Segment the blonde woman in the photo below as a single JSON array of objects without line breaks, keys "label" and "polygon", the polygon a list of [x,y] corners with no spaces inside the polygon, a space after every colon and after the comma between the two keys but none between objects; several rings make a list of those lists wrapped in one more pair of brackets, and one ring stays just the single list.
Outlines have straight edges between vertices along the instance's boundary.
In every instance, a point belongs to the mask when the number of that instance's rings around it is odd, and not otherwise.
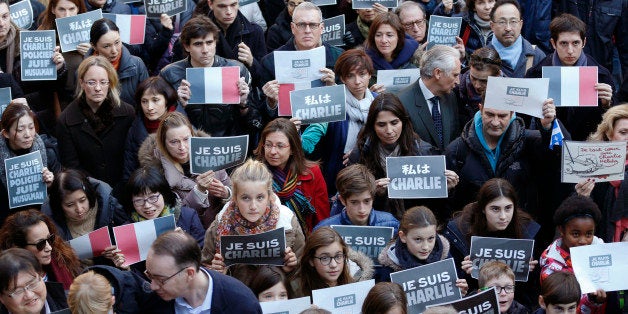
[{"label": "blonde woman", "polygon": [[104,314],[113,313],[113,308],[115,301],[115,297],[112,293],[112,287],[108,280],[103,276],[92,271],[89,271],[75,278],[70,288],[68,296],[68,304],[72,314]]}]

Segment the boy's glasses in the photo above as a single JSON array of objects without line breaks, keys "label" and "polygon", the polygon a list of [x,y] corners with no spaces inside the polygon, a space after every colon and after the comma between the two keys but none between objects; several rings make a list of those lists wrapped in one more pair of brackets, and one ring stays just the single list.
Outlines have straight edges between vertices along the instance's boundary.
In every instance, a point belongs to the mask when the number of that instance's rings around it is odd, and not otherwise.
[{"label": "boy's glasses", "polygon": [[514,285],[507,285],[502,287],[498,286],[494,286],[484,287],[479,290],[482,290],[483,291],[491,289],[491,288],[495,288],[497,294],[504,292],[507,294],[509,294],[514,293],[515,287]]}]

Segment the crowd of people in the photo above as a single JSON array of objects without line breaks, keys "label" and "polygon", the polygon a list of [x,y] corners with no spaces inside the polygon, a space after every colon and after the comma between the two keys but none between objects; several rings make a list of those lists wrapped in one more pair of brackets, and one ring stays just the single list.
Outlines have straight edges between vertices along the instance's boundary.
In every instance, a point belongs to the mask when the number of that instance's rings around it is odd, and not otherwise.
[{"label": "crowd of people", "polygon": [[[628,186],[621,181],[597,182],[594,176],[573,184],[561,183],[561,144],[552,138],[558,128],[566,141],[628,141],[628,97],[628,3],[620,0],[585,1],[449,0],[408,0],[391,9],[377,3],[370,8],[351,10],[351,0],[320,7],[307,0],[266,0],[242,6],[235,0],[186,0],[188,11],[146,20],[145,43],[127,46],[116,23],[105,18],[92,22],[89,41],[68,52],[55,47],[50,60],[58,74],[55,81],[29,81],[21,79],[20,30],[11,20],[8,0],[0,0],[0,87],[10,87],[12,100],[1,113],[0,155],[3,160],[39,151],[43,165],[41,177],[49,195],[43,204],[9,208],[11,182],[4,162],[0,164],[0,313],[50,313],[68,308],[74,313],[261,313],[261,302],[313,296],[311,291],[374,279],[376,283],[362,304],[362,313],[407,313],[407,296],[400,285],[390,282],[392,273],[452,258],[458,275],[455,285],[465,297],[495,287],[500,313],[627,313],[626,292],[600,290],[583,294],[574,274],[570,247],[628,240]],[[550,97],[543,101],[541,118],[483,106],[489,77],[540,78],[544,66],[597,67],[597,107],[558,107]],[[346,120],[305,125],[298,117],[279,117],[280,83],[277,79],[274,51],[304,51],[324,47],[325,67],[318,70],[321,86],[344,84]],[[113,243],[93,258],[80,258],[68,242],[103,227],[110,228],[173,215],[176,228],[157,237],[143,262],[128,265],[126,252]],[[444,155],[447,199],[395,199],[388,196],[387,157]],[[528,282],[515,281],[513,270],[500,261],[486,262],[472,278],[471,236],[535,240]],[[196,174],[191,171],[190,137],[248,135],[248,159],[238,167]],[[145,14],[144,3],[109,0],[29,0],[34,13],[30,30],[55,30],[56,20],[98,9],[109,14]],[[222,236],[258,234],[284,229],[283,266],[228,264],[221,246]],[[194,86],[186,78],[187,68],[238,67],[238,104],[190,104]],[[392,227],[393,237],[374,261],[346,243],[332,225]],[[462,25],[454,46],[435,45],[428,49],[427,35],[430,16],[462,17]],[[421,77],[399,92],[390,92],[376,80],[378,71],[415,68]],[[345,14],[346,30],[341,47],[322,42],[324,19]],[[457,313],[452,307],[429,308],[425,313]],[[303,313],[328,313],[314,305]]]}]

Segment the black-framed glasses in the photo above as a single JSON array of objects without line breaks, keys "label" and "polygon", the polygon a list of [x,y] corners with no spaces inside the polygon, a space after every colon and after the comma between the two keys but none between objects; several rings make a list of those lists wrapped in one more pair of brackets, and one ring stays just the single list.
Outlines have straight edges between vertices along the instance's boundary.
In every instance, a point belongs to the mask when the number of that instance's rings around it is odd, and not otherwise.
[{"label": "black-framed glasses", "polygon": [[297,28],[298,29],[302,31],[306,30],[308,26],[311,30],[318,30],[322,23],[307,23],[303,22],[295,23],[293,22]]},{"label": "black-framed glasses", "polygon": [[326,266],[330,264],[332,260],[332,259],[338,264],[339,264],[343,263],[345,259],[345,255],[341,253],[331,257],[333,256],[326,256],[328,255],[317,257],[313,257],[319,260],[321,264]]},{"label": "black-framed glasses", "polygon": [[133,201],[132,202],[135,207],[143,207],[146,203],[147,202],[151,204],[154,204],[158,202],[159,198],[162,195],[159,193],[155,194],[154,194],[146,198],[139,198],[133,199]]},{"label": "black-framed glasses", "polygon": [[144,271],[144,275],[152,282],[156,282],[159,286],[164,286],[167,282],[167,281],[171,279],[180,273],[184,270],[190,266],[186,266],[182,268],[174,274],[164,279],[160,279],[154,278],[154,276],[147,270]]},{"label": "black-framed glasses", "polygon": [[411,21],[406,23],[402,23],[402,26],[407,30],[411,30],[415,24],[417,28],[424,28],[426,25],[426,20],[424,19],[418,19],[420,20]]},{"label": "black-framed glasses", "polygon": [[506,294],[510,294],[514,293],[515,287],[514,285],[507,285],[502,287],[500,286],[492,286],[481,288],[482,291],[487,290],[493,288],[495,288],[497,294],[500,294],[502,291],[506,293]]},{"label": "black-framed glasses", "polygon": [[50,234],[47,238],[43,239],[40,240],[35,243],[26,243],[26,245],[30,245],[35,246],[38,251],[41,251],[45,249],[46,245],[46,243],[50,244],[52,248],[52,246],[55,239],[55,235],[54,234]]},{"label": "black-framed glasses", "polygon": [[10,293],[7,294],[9,297],[14,299],[17,298],[21,297],[26,291],[34,291],[38,286],[42,280],[43,278],[40,276],[36,276],[33,280],[23,287],[19,287],[14,290]]}]

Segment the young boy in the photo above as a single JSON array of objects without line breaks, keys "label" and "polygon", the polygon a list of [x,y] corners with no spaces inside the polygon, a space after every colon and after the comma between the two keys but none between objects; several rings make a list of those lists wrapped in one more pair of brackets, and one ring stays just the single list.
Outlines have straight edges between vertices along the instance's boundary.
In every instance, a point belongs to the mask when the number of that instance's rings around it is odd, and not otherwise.
[{"label": "young boy", "polygon": [[481,291],[494,287],[498,296],[499,310],[502,314],[526,314],[530,312],[526,307],[514,300],[515,284],[515,277],[514,273],[510,267],[504,263],[499,261],[490,261],[483,264],[479,271],[478,282]]},{"label": "young boy", "polygon": [[539,302],[540,308],[533,314],[575,314],[577,310],[581,295],[581,290],[574,274],[567,272],[555,272],[545,278],[541,287],[541,294],[539,297]]}]

